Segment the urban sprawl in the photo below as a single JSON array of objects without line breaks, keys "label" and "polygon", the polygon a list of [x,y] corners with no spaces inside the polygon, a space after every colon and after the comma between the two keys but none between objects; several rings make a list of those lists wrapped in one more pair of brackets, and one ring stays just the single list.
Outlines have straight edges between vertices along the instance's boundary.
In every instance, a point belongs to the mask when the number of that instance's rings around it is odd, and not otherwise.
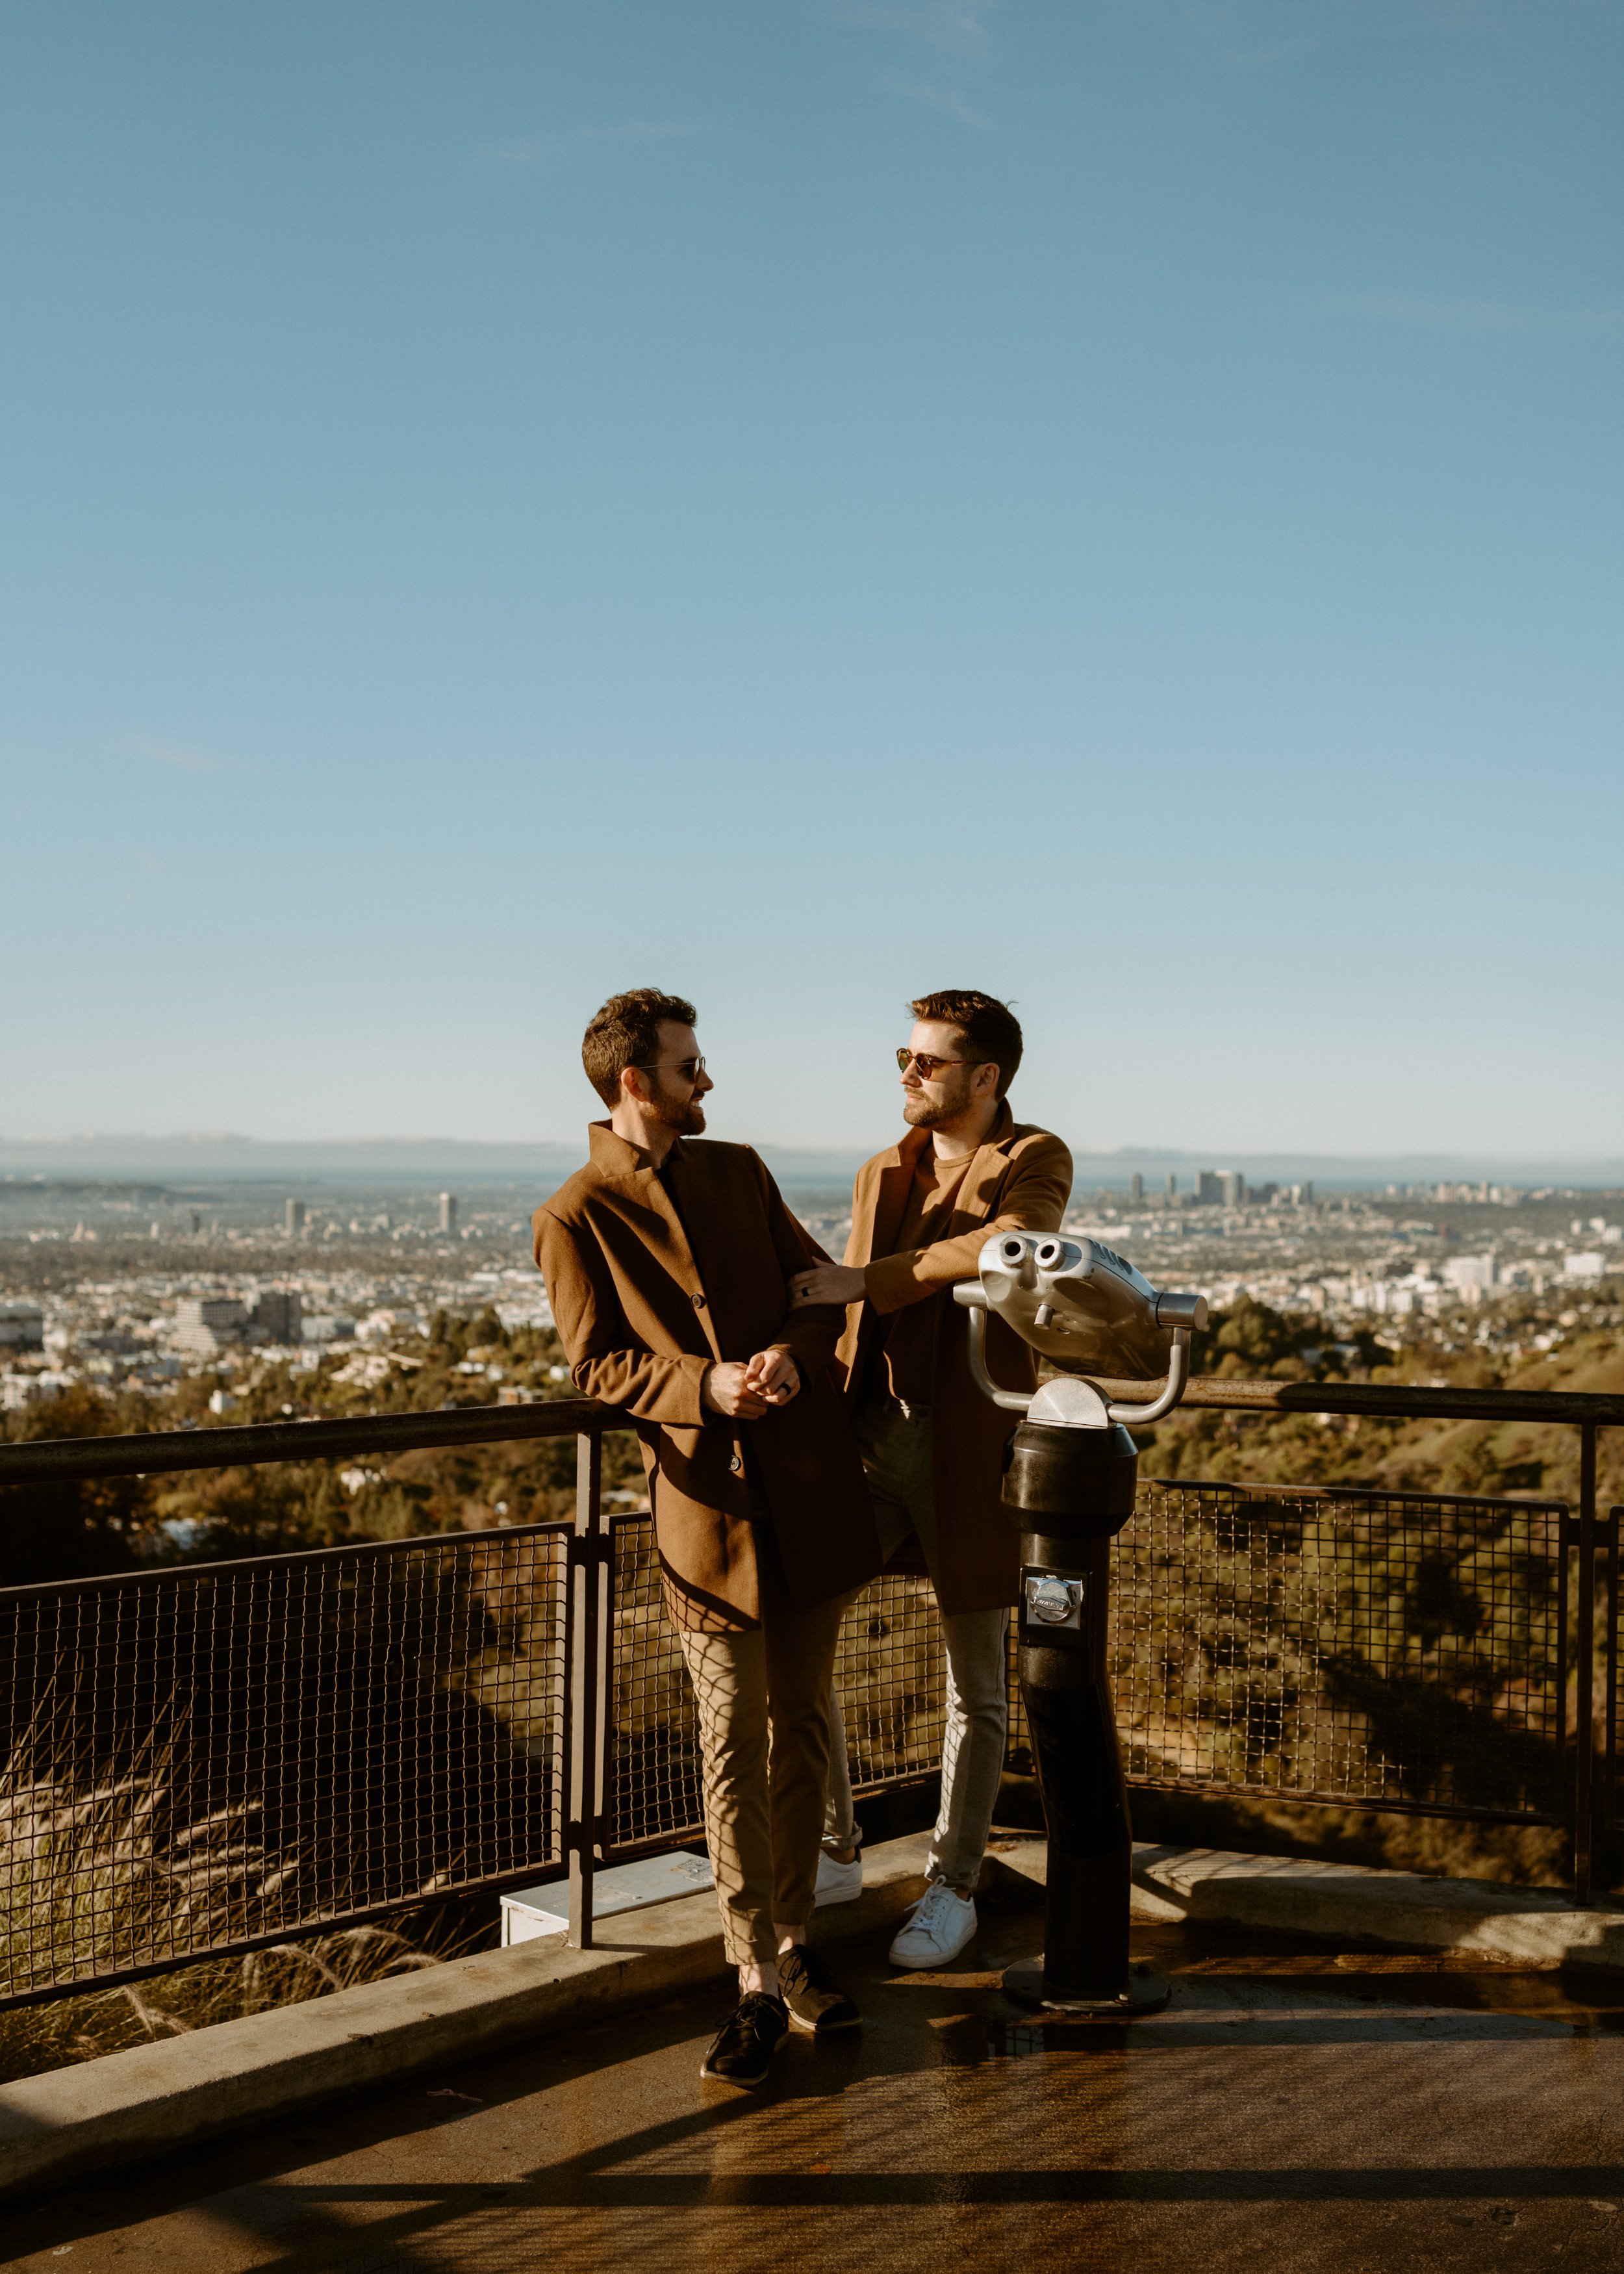
[{"label": "urban sprawl", "polygon": [[[516,1186],[434,1193],[362,1186],[294,1196],[249,1186],[84,1186],[14,1178],[0,1182],[0,1411],[16,1412],[80,1383],[164,1398],[184,1377],[217,1376],[211,1411],[229,1412],[239,1383],[274,1365],[363,1387],[410,1360],[437,1314],[493,1314],[504,1329],[551,1325],[545,1290],[528,1254],[530,1193]],[[1213,1170],[1192,1180],[1132,1178],[1125,1188],[1076,1195],[1064,1229],[1110,1245],[1161,1286],[1199,1290],[1221,1311],[1248,1297],[1303,1323],[1304,1338],[1327,1347],[1362,1330],[1395,1347],[1422,1337],[1449,1350],[1476,1344],[1506,1357],[1553,1349],[1613,1293],[1603,1283],[1624,1270],[1624,1194],[1466,1184],[1317,1193],[1311,1184],[1250,1186],[1236,1171]],[[844,1187],[789,1187],[788,1197],[825,1248],[839,1254],[849,1219]],[[470,1363],[492,1400],[558,1393],[563,1369],[546,1367],[541,1388],[504,1379],[502,1365]]]}]

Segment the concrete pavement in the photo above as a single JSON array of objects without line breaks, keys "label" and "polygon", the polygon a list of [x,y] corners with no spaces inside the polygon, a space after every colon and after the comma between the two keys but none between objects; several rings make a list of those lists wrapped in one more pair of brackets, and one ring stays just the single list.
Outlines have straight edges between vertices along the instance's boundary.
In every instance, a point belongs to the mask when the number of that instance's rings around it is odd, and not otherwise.
[{"label": "concrete pavement", "polygon": [[900,2274],[953,2265],[1324,2270],[1324,2274],[1570,2266],[1624,2271],[1624,2014],[1604,1980],[1520,1970],[1468,1956],[1347,1954],[1203,1922],[1140,1927],[1135,1950],[1176,1976],[1169,2009],[1131,2029],[1035,2027],[1003,2000],[996,1969],[1038,1946],[1040,1918],[1017,1887],[985,1909],[983,1932],[959,1965],[939,1975],[893,1976],[880,1932],[839,1954],[868,2016],[864,2030],[823,2046],[793,2037],[767,2091],[746,2097],[701,2083],[697,2062],[723,2001],[710,1990],[289,2121],[135,2180],[92,2186],[10,2218],[8,2265],[150,2274],[497,2274],[497,2270],[700,2266],[715,2274],[876,2263]]}]

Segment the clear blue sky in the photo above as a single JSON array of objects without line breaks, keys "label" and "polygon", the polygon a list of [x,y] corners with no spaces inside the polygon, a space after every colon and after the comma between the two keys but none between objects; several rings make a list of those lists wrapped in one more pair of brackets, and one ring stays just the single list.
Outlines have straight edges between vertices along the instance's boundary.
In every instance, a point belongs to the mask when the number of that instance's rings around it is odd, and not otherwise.
[{"label": "clear blue sky", "polygon": [[1574,1154],[1624,1150],[1620,699],[1624,11],[1568,0],[11,0],[0,18],[0,639],[6,937],[0,1133],[232,1129],[264,1136],[571,1137],[591,1108],[575,1056],[583,1020],[610,990],[650,982],[695,994],[717,1080],[713,1133],[784,1143],[879,1144],[896,1126],[889,1058],[917,989],[974,983],[1018,998],[1030,1045],[1017,1104],[1082,1145]]}]

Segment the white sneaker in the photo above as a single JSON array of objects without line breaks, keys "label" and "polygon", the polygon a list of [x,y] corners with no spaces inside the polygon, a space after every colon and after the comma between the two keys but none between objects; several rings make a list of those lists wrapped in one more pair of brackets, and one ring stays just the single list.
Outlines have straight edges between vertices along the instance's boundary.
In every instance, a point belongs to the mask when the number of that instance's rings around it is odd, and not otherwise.
[{"label": "white sneaker", "polygon": [[929,1969],[949,1962],[962,1951],[977,1932],[978,1920],[974,1898],[959,1894],[942,1881],[931,1884],[890,1946],[889,1958],[892,1964],[907,1969]]},{"label": "white sneaker", "polygon": [[842,1863],[825,1850],[820,1850],[816,1883],[815,1908],[835,1905],[853,1900],[862,1892],[863,1876],[861,1849],[849,1863]]}]

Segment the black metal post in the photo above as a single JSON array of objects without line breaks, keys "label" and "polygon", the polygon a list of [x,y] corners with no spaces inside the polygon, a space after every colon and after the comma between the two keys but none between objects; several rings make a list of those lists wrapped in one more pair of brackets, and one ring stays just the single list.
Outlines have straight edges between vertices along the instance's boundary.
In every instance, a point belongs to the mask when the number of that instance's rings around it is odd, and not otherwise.
[{"label": "black metal post", "polygon": [[1575,1903],[1585,1907],[1591,1900],[1593,1869],[1593,1779],[1597,1711],[1597,1668],[1595,1644],[1597,1431],[1594,1423],[1582,1426],[1578,1549],[1578,1589],[1575,1686],[1575,1756],[1574,1818],[1574,1885]]},{"label": "black metal post", "polygon": [[1620,1507],[1611,1509],[1605,1520],[1604,1550],[1606,1581],[1603,1600],[1605,1688],[1604,1691],[1602,1822],[1609,1833],[1616,1832],[1618,1822],[1618,1725],[1620,1532]]},{"label": "black metal post", "polygon": [[568,1946],[585,1950],[593,1945],[593,1882],[602,1834],[604,1751],[607,1721],[605,1703],[606,1606],[603,1577],[609,1543],[604,1531],[601,1502],[602,1442],[599,1432],[583,1432],[578,1436],[575,1531],[570,1541],[570,1617],[567,1826],[566,1843],[568,1860]]},{"label": "black metal post", "polygon": [[1137,1451],[1125,1429],[1067,1427],[1027,1421],[1017,1431],[1004,1492],[1004,1507],[1023,1525],[1018,1668],[1049,1837],[1044,1956],[1006,1969],[1003,1986],[1020,2002],[1064,2015],[1119,2019],[1160,2009],[1169,1997],[1166,1979],[1130,1963],[1132,1830],[1107,1664],[1110,1540],[1133,1512]]}]

